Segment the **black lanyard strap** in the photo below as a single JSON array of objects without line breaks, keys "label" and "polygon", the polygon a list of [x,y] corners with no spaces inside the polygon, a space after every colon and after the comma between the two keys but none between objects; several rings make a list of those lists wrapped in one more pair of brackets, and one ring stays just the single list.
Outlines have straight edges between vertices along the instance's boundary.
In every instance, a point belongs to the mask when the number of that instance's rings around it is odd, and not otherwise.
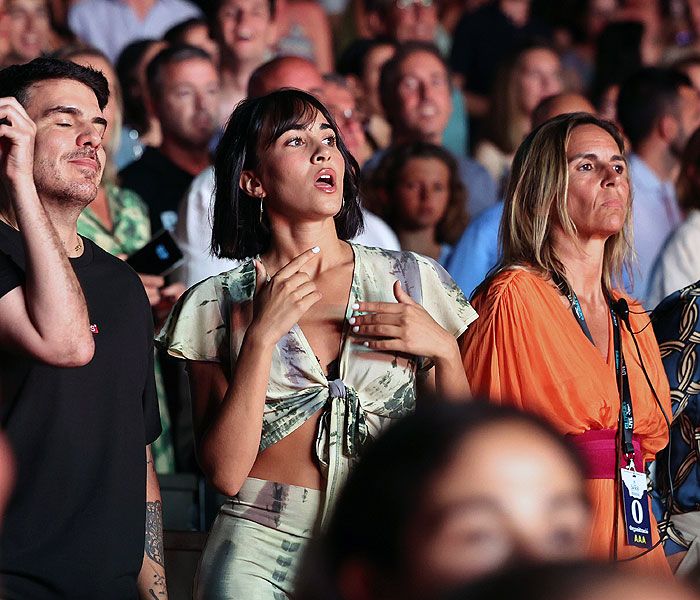
[{"label": "black lanyard strap", "polygon": [[[634,451],[633,440],[634,421],[632,401],[630,391],[626,364],[622,348],[620,326],[619,320],[613,308],[612,298],[607,298],[613,327],[613,343],[616,373],[616,379],[621,406],[621,414],[622,436],[621,443],[623,455],[633,464]],[[557,275],[553,278],[557,285],[568,298],[572,308],[572,312],[583,332],[590,341],[595,344],[587,324],[579,301],[575,293],[562,278]]]},{"label": "black lanyard strap", "polygon": [[634,455],[633,436],[634,425],[633,408],[628,377],[628,373],[621,343],[621,329],[618,318],[611,306],[610,310],[613,326],[614,348],[618,390],[620,396],[621,406],[622,432],[623,432],[622,447],[623,453],[627,459],[632,460]]}]

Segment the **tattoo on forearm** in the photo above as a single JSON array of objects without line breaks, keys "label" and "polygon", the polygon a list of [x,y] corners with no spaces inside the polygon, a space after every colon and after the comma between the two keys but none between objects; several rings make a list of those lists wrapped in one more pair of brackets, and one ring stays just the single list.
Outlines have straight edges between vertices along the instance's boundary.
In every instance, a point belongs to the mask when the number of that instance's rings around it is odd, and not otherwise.
[{"label": "tattoo on forearm", "polygon": [[149,586],[148,593],[148,598],[152,600],[162,600],[168,597],[168,593],[167,588],[165,574],[155,571],[153,572],[153,584]]},{"label": "tattoo on forearm", "polygon": [[147,486],[151,482],[156,475],[153,458],[147,458],[146,463],[146,476]]},{"label": "tattoo on forearm", "polygon": [[152,560],[161,566],[164,566],[163,539],[162,504],[159,499],[158,501],[146,503],[145,551],[145,554]]},{"label": "tattoo on forearm", "polygon": [[160,590],[165,591],[166,587],[166,580],[164,575],[159,573],[154,573],[154,586],[159,588]]}]

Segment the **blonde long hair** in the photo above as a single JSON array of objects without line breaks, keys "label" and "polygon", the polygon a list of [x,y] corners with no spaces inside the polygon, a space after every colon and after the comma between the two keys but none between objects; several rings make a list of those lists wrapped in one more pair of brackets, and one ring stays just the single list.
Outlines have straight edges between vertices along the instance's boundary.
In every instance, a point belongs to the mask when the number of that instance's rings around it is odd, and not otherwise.
[{"label": "blonde long hair", "polygon": [[[528,135],[516,152],[507,188],[499,233],[501,258],[487,282],[497,273],[513,267],[528,267],[550,277],[554,275],[566,281],[565,270],[553,246],[552,226],[557,221],[568,235],[576,236],[576,227],[568,212],[568,169],[566,151],[572,131],[577,127],[589,124],[597,126],[611,135],[623,155],[625,142],[615,124],[586,113],[570,113],[548,120]],[[632,247],[631,210],[631,193],[623,229],[606,240],[603,263],[602,285],[608,293],[622,281],[622,274]]]}]

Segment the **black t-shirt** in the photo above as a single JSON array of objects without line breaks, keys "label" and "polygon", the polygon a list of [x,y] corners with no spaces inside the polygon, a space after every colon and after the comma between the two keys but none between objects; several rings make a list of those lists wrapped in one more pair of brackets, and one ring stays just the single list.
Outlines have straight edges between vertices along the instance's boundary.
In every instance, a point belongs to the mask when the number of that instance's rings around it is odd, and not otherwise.
[{"label": "black t-shirt", "polygon": [[9,291],[21,285],[22,279],[21,272],[12,261],[8,255],[0,251],[0,298]]},{"label": "black t-shirt", "polygon": [[152,147],[146,147],[140,159],[130,164],[119,173],[120,182],[122,187],[130,189],[137,193],[144,201],[148,205],[152,232],[154,234],[163,229],[173,229],[176,225],[179,204],[194,178],[191,174],[183,170],[158,150]]},{"label": "black t-shirt", "polygon": [[[84,238],[84,255],[71,261],[86,298],[95,341],[95,355],[88,365],[78,368],[56,368],[28,358],[0,351],[0,419],[16,456],[17,481],[0,533],[0,580],[4,589],[2,599],[105,598],[123,600],[138,597],[136,581],[143,559],[145,533],[145,446],[157,438],[161,430],[153,370],[153,326],[151,312],[141,281],[127,265]],[[25,265],[23,244],[19,233],[0,221],[0,297],[16,287],[18,273],[23,277]]]}]

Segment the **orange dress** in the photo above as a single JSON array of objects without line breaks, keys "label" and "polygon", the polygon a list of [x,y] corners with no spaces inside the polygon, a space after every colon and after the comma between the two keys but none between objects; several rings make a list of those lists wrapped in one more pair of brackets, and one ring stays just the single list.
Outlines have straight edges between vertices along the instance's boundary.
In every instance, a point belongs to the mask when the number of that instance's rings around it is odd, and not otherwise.
[{"label": "orange dress", "polygon": [[[607,362],[586,336],[555,286],[543,277],[526,269],[512,269],[497,275],[487,290],[480,293],[472,303],[480,317],[466,332],[463,350],[464,365],[473,393],[538,414],[564,434],[578,435],[590,430],[616,429],[620,407],[613,348],[613,328],[610,320]],[[634,433],[639,438],[644,461],[650,461],[668,442],[668,433],[664,419],[645,380],[631,334],[621,323],[621,341],[628,372],[634,415]],[[624,516],[614,479],[588,479],[587,484],[593,508],[590,555],[599,558],[612,557],[615,540],[613,533],[616,506],[618,511],[618,559],[640,554],[644,549],[625,545]],[[647,371],[667,415],[671,414],[670,392],[653,332],[651,325],[636,335]],[[658,547],[630,564],[637,568],[671,575],[662,547]],[[631,330],[638,332],[649,323],[648,316],[630,313]],[[656,522],[651,514],[653,541],[658,541]],[[628,299],[631,311],[643,311],[638,303]]]}]

